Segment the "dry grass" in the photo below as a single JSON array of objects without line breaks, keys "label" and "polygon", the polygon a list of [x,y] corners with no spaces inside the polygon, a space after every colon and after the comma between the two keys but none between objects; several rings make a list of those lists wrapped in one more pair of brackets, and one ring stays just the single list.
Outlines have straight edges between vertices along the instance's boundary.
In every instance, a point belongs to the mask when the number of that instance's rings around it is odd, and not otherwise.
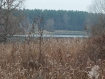
[{"label": "dry grass", "polygon": [[[102,79],[105,75],[105,61],[99,58],[92,60],[92,56],[94,55],[90,55],[90,53],[94,52],[93,48],[97,47],[96,44],[93,43],[91,44],[92,41],[88,41],[88,39],[68,38],[57,39],[53,38],[49,39],[44,39],[41,48],[40,45],[38,42],[38,41],[31,42],[17,43],[19,42],[15,43],[0,44],[0,79],[90,79],[88,75],[91,70],[91,68],[97,65],[100,67],[99,72],[99,79]],[[40,51],[41,49],[41,53]],[[100,51],[99,49],[98,51]]]}]

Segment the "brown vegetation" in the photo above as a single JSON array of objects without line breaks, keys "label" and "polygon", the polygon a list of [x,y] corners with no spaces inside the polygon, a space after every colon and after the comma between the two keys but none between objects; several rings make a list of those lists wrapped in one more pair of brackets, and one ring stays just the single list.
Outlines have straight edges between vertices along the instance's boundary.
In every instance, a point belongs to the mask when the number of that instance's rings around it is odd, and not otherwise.
[{"label": "brown vegetation", "polygon": [[[19,43],[14,43],[0,44],[0,78],[3,79],[43,79],[89,79],[89,71],[91,71],[91,68],[95,66],[96,65],[98,65],[100,69],[99,70],[99,79],[103,79],[101,78],[105,76],[105,62],[103,58],[101,59],[100,57],[96,58],[97,54],[99,57],[99,51],[101,54],[101,51],[105,52],[104,49],[105,49],[104,44],[102,47],[101,42],[103,42],[104,37],[102,36],[103,37],[99,37],[89,40],[89,39],[71,38],[59,38],[61,39],[52,38],[44,39],[42,43],[42,47],[40,48],[40,41],[29,42]],[[40,54],[40,50],[41,50],[41,55],[38,54]],[[103,47],[103,50],[100,49]],[[98,48],[99,47],[99,50]]]}]

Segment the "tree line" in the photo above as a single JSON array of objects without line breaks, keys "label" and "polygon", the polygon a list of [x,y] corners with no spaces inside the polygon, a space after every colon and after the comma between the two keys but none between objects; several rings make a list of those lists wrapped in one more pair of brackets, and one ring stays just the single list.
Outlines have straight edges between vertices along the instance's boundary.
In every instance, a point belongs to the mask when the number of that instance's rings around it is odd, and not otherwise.
[{"label": "tree line", "polygon": [[[90,13],[82,11],[76,11],[68,10],[70,11],[64,10],[46,10],[36,9],[32,10],[26,9],[20,9],[22,4],[23,4],[24,0],[0,0],[0,42],[6,41],[8,37],[9,35],[9,37],[15,34],[22,34],[28,32],[28,33],[32,31],[33,29],[39,29],[34,27],[33,27],[33,23],[34,25],[35,26],[39,24],[35,24],[34,20],[37,20],[38,23],[41,24],[42,29],[49,31],[59,30],[63,30],[78,31],[82,31],[86,29],[88,29],[89,33],[99,35],[100,33],[104,33],[105,20],[104,8],[99,10],[102,12],[94,12]],[[43,22],[39,22],[36,18],[39,17],[43,18]],[[88,26],[90,27],[87,27]]]},{"label": "tree line", "polygon": [[71,11],[63,10],[46,10],[36,9],[32,10],[26,9],[21,10],[23,11],[23,14],[27,17],[26,21],[27,19],[29,23],[32,23],[33,19],[38,16],[42,16],[44,18],[43,27],[44,29],[48,31],[60,30],[64,30],[79,31],[83,31],[84,29],[85,24],[87,20],[87,18],[89,14],[88,12],[80,11],[75,11],[69,10]]}]

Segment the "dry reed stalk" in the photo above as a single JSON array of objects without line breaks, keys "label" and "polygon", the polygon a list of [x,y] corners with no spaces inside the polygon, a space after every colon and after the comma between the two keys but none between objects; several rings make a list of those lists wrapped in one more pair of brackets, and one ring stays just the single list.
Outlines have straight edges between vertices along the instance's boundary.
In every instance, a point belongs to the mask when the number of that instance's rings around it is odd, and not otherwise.
[{"label": "dry reed stalk", "polygon": [[[58,39],[52,38],[50,39],[44,39],[43,42],[42,47],[43,55],[40,57],[44,60],[40,62],[38,59],[40,50],[39,49],[39,44],[37,41],[35,42],[14,43],[0,44],[0,78],[3,79],[24,79],[61,79],[87,79],[89,78],[87,74],[95,64],[89,57],[88,52],[86,49],[90,46],[93,46],[86,43],[87,40],[83,39],[75,38],[76,39],[66,38],[68,39],[62,38]],[[101,60],[103,61],[97,61],[97,63],[101,68],[100,72],[101,76],[99,79],[103,79],[101,78],[104,77],[105,71],[105,65],[104,63],[105,61]]]}]

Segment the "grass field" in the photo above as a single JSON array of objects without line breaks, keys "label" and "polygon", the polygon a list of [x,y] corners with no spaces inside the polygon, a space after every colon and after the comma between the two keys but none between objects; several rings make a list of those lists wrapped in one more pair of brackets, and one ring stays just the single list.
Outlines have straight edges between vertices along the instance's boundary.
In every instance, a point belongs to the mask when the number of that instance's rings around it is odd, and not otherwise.
[{"label": "grass field", "polygon": [[44,32],[43,30],[44,34],[59,35],[87,35],[86,31],[75,31],[63,30],[56,30],[53,32],[49,32],[44,30]]},{"label": "grass field", "polygon": [[[19,43],[20,42],[14,43],[10,43],[0,44],[0,79],[97,79],[94,77],[98,77],[98,79],[105,79],[105,61],[99,58],[98,56],[95,60],[94,58],[96,54],[96,50],[94,53],[94,49],[98,46],[98,43],[97,46],[93,42],[94,39],[90,41],[91,40],[86,39],[74,38],[64,38],[60,39],[52,38],[48,38],[50,39],[45,39],[40,43],[39,39],[38,41]],[[101,50],[97,50],[98,53]],[[94,76],[94,73],[98,73],[96,74]],[[93,76],[92,74],[93,72]],[[99,77],[98,75],[99,73]],[[91,53],[93,54],[90,54]]]}]

